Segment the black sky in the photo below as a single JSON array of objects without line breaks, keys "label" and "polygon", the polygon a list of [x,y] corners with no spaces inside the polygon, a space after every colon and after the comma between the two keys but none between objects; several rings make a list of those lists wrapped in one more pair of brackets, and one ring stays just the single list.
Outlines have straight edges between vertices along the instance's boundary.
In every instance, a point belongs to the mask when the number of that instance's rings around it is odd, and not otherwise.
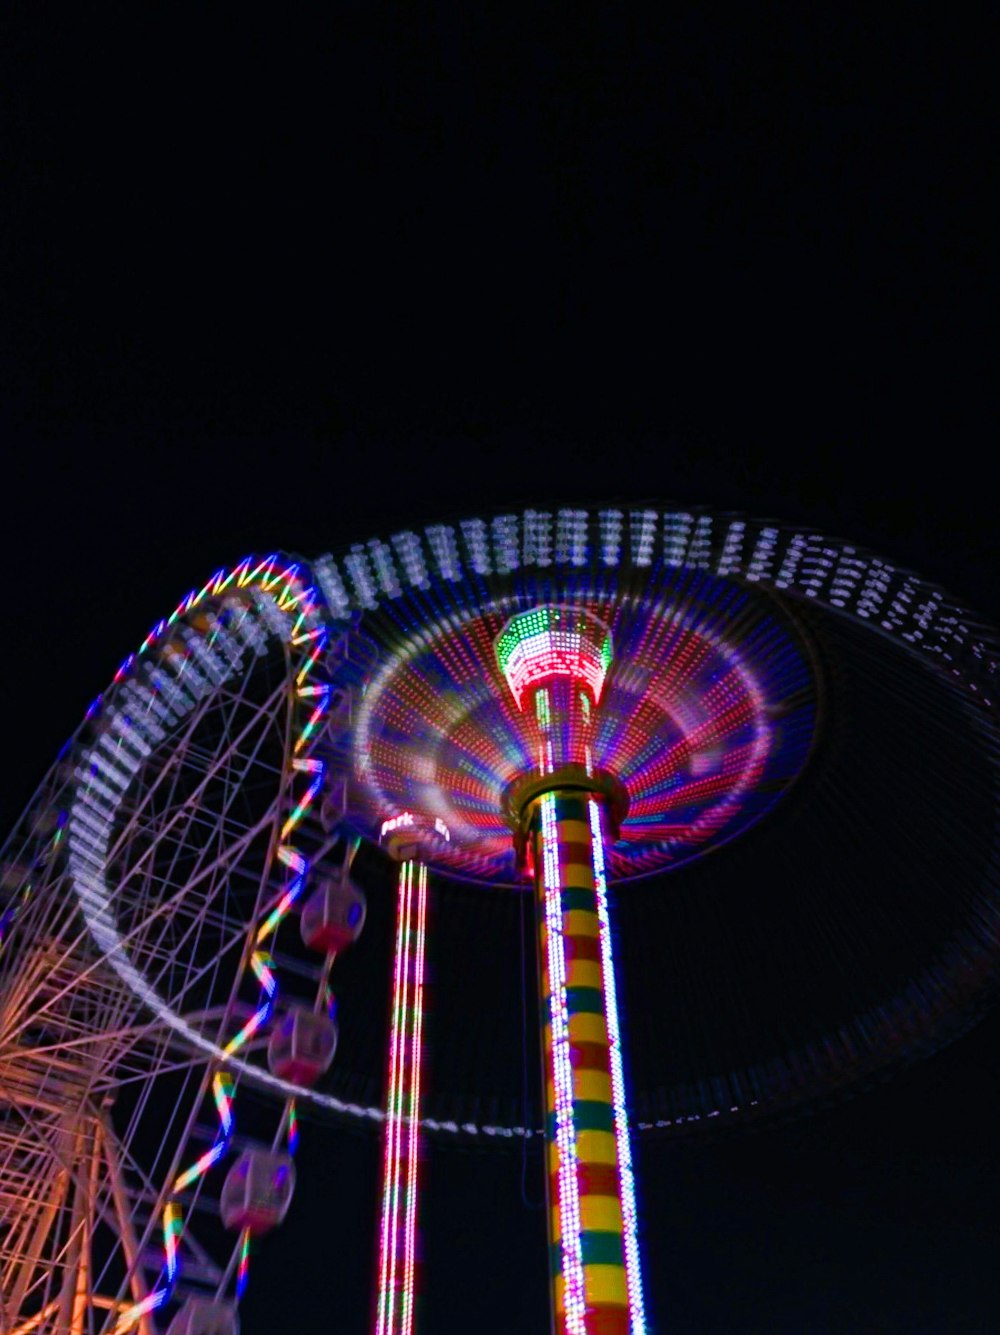
[{"label": "black sky", "polygon": [[[156,619],[205,574],[251,550],[281,548],[309,555],[406,525],[518,503],[645,496],[752,511],[844,533],[937,580],[995,620],[996,348],[992,73],[974,15],[795,7],[712,14],[701,8],[499,10],[352,3],[296,11],[9,5],[2,20],[3,92],[2,506],[7,590],[1,671],[8,707],[2,810],[8,825],[93,696]],[[663,1333],[991,1332],[1000,1329],[994,1202],[1000,1186],[992,1114],[999,1092],[995,1016],[953,1048],[851,1104],[806,1122],[712,1145],[661,1147],[644,1161],[652,1293]],[[452,1158],[435,1171],[433,1264],[462,1301],[440,1297],[427,1332],[537,1330],[512,1297],[534,1281],[505,1273],[503,1249],[521,1266],[538,1214],[522,1210],[510,1165]],[[244,1329],[365,1330],[355,1256],[318,1262],[324,1229],[313,1203],[315,1279],[299,1280],[290,1242],[277,1238],[246,1306]],[[347,1146],[319,1172],[331,1202],[370,1241],[362,1157]],[[284,1307],[280,1285],[314,1290],[313,1307]],[[481,1248],[468,1240],[496,1192]]]}]

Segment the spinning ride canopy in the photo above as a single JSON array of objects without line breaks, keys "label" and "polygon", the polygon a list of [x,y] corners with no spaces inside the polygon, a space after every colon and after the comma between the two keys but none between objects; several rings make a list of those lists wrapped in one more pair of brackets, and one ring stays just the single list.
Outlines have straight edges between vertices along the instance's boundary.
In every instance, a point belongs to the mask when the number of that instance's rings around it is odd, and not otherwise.
[{"label": "spinning ride canopy", "polygon": [[[565,607],[607,629],[590,662],[575,646],[568,682],[588,683],[587,709],[596,711],[587,743],[593,767],[612,773],[628,792],[628,814],[610,858],[611,875],[619,880],[669,867],[740,831],[764,814],[799,772],[808,754],[815,716],[815,690],[804,647],[777,606],[699,570],[633,571],[595,587],[587,573],[572,569],[540,579],[495,580],[488,595],[421,625],[418,607],[391,604],[371,629],[385,649],[358,714],[355,748],[359,819],[417,809],[444,820],[451,838],[435,859],[441,869],[469,879],[509,883],[516,879],[504,795],[510,783],[539,766],[540,751],[555,737],[556,753],[548,765],[584,760],[581,718],[558,699],[559,678],[549,682],[555,726],[521,705],[531,681],[541,681],[570,634],[548,623]],[[519,640],[511,627],[527,627]]]},{"label": "spinning ride canopy", "polygon": [[[593,678],[592,763],[624,785],[629,808],[607,853],[632,1124],[691,1128],[785,1110],[844,1092],[958,1034],[994,992],[998,970],[996,638],[933,586],[859,549],[814,533],[700,511],[534,511],[404,533],[288,567],[274,556],[221,574],[156,628],[104,697],[94,755],[122,755],[129,713],[172,675],[156,663],[182,639],[197,666],[235,588],[255,577],[305,619],[292,664],[301,751],[320,757],[329,781],[347,783],[347,823],[367,837],[354,871],[372,890],[364,942],[338,968],[352,1002],[342,1015],[337,1061],[302,1101],[345,1117],[381,1118],[392,932],[388,867],[371,848],[385,822],[414,816],[440,826],[430,860],[428,960],[434,995],[434,1064],[422,1105],[427,1126],[477,1135],[535,1134],[542,1120],[536,1061],[523,1058],[535,1028],[530,897],[518,879],[504,799],[511,783],[536,764],[543,723],[505,682],[495,643],[514,615],[567,608],[608,630],[585,669]],[[92,856],[69,830],[70,872],[93,938],[127,988],[206,1058],[226,1054],[170,1004],[172,974],[189,965],[180,945],[160,940],[174,921],[146,904],[178,870],[173,852],[161,868],[137,842],[113,876],[86,869]],[[217,712],[233,735],[252,736],[261,781],[200,774],[207,744],[177,748],[171,732],[138,771],[185,812],[192,839],[199,829],[183,783],[158,788],[157,766],[238,792],[246,827],[257,821],[282,742],[288,628],[268,594],[244,631],[260,638],[256,669],[242,676],[239,694],[209,692],[195,727],[210,728]],[[248,856],[237,839],[205,897],[204,938],[238,955],[252,910],[224,866]],[[292,764],[289,827],[317,797],[313,761]],[[288,1095],[296,1091],[253,1061],[237,1062],[242,1076]],[[293,832],[287,872],[298,889]],[[140,799],[132,790],[112,834]],[[142,893],[123,893],[141,873]]]},{"label": "spinning ride canopy", "polygon": [[[518,884],[503,795],[536,762],[543,720],[520,706],[498,663],[495,640],[517,613],[571,608],[609,632],[585,670],[594,678],[593,763],[624,785],[630,805],[608,856],[631,1110],[639,1125],[691,1126],[787,1108],[840,1092],[952,1037],[990,996],[997,978],[995,639],[934,587],[858,549],[816,534],[706,512],[531,511],[397,535],[286,569],[276,557],[218,578],[157,627],[105,696],[96,754],[127,754],[118,733],[164,672],[154,663],[182,640],[197,664],[234,588],[254,572],[305,618],[294,679],[304,743],[348,784],[347,821],[374,841],[384,822],[413,813],[441,824],[431,863],[429,957],[434,995],[434,1067],[422,1106],[428,1126],[505,1135],[541,1126],[536,1062],[524,1062],[525,1035],[534,1032],[529,898]],[[343,1116],[381,1117],[391,925],[387,895],[373,895],[363,946],[340,966],[352,1003],[343,1016],[337,1062],[305,1100]],[[223,1052],[168,1005],[170,976],[142,956],[143,922],[169,933],[170,916],[130,917],[132,871],[82,872],[92,856],[69,830],[70,868],[91,933],[124,984],[206,1057]],[[279,705],[283,620],[265,598],[256,637],[272,625],[280,657],[243,676],[239,696],[218,695],[228,730],[261,729],[254,753],[262,776],[275,766],[268,747],[281,745]],[[234,952],[247,932],[244,907],[222,869],[211,922]],[[177,751],[170,734],[140,771],[201,765],[203,743]],[[351,712],[332,706],[319,734],[316,673],[353,693]],[[291,821],[315,795],[312,761],[293,771]],[[140,907],[175,863],[152,864],[138,843],[131,853],[146,874]],[[356,876],[389,887],[388,869],[366,845],[357,858]],[[311,647],[324,625],[334,647],[348,634],[349,655],[324,661]],[[249,826],[262,783],[239,784]],[[276,1082],[250,1060],[241,1074],[273,1088]]]},{"label": "spinning ride canopy", "polygon": [[[382,821],[413,812],[448,831],[426,855],[439,874],[432,891],[435,1057],[425,1108],[428,1123],[506,1134],[541,1125],[539,1090],[526,1094],[521,1053],[535,1003],[522,1004],[526,910],[518,885],[505,797],[516,778],[537,767],[545,720],[521,706],[516,683],[524,646],[508,642],[501,665],[496,642],[517,614],[539,611],[535,648],[558,653],[552,612],[583,616],[607,628],[609,651],[578,666],[596,698],[592,763],[624,784],[629,808],[608,854],[632,1113],[637,1125],[691,1128],[787,1110],[847,1091],[959,1033],[992,992],[997,974],[995,649],[967,615],[918,578],[843,543],[747,520],[647,510],[534,512],[402,535],[315,563],[317,581],[332,608],[353,616],[373,667],[352,725],[350,815],[358,830],[375,837]],[[372,1073],[381,1062],[372,1033]]]}]

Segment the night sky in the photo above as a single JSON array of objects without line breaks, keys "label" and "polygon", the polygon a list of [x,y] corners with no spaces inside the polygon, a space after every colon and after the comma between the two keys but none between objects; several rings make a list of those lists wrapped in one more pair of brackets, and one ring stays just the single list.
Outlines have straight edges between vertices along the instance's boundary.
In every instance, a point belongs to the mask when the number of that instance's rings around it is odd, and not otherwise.
[{"label": "night sky", "polygon": [[[749,511],[846,535],[934,579],[996,623],[996,244],[986,203],[998,183],[986,136],[996,102],[974,17],[916,11],[899,18],[801,6],[713,17],[705,11],[506,7],[493,17],[455,5],[342,5],[285,14],[143,6],[9,6],[3,19],[0,385],[6,598],[0,667],[7,706],[1,812],[6,829],[113,669],[190,586],[251,550],[310,554],[407,527],[517,504],[652,499]],[[662,1141],[639,1148],[648,1287],[660,1335],[994,1332],[1000,1329],[996,1215],[1000,1021],[995,1014],[951,1048],[851,1102],[812,1118],[707,1144]],[[542,1211],[522,1202],[522,1161],[513,1151],[486,1158],[439,1150],[428,1165],[425,1335],[546,1330]],[[243,1331],[366,1331],[377,1148],[371,1139],[305,1126],[297,1217],[262,1250],[243,1312]],[[539,1162],[528,1156],[527,1200],[540,1197]]]}]

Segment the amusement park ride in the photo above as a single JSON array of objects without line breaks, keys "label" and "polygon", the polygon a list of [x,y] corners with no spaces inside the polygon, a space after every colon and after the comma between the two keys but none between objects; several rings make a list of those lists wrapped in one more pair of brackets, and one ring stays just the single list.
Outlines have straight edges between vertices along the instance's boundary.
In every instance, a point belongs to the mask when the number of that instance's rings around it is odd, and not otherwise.
[{"label": "amusement park ride", "polygon": [[[545,1136],[551,1328],[560,1335],[640,1335],[656,1325],[644,1280],[634,1137],[752,1121],[834,1097],[958,1034],[996,984],[1000,935],[992,835],[997,731],[995,640],[935,587],[855,547],[806,531],[710,512],[607,508],[528,511],[405,532],[310,561],[272,555],[221,570],[162,619],[118,671],[47,775],[3,849],[0,897],[0,1330],[68,1335],[235,1335],[253,1248],[294,1210],[295,1181],[338,1123],[369,1125],[384,1146],[371,1327],[379,1335],[411,1335],[416,1329],[422,1142],[428,1137],[480,1145]],[[697,913],[738,921],[748,908],[726,884],[725,861],[784,821],[809,831],[817,810],[842,836],[808,884],[765,850],[774,874],[754,885],[764,934],[794,934],[776,1004],[748,1000],[748,978],[772,958],[747,928],[724,961]],[[533,897],[541,1080],[528,1108],[509,997],[452,980],[442,959],[428,1013],[428,963],[439,923],[480,950],[485,924],[501,960],[528,894]],[[962,767],[976,790],[959,817],[971,831],[958,862],[926,835],[918,857],[872,825],[888,798],[882,769],[852,776],[852,740],[876,720],[932,810],[948,798],[929,754]],[[487,1042],[466,1085],[425,1059],[430,1028],[473,1006]],[[878,846],[905,882],[906,921],[848,871]],[[683,878],[721,846],[719,900],[692,907]],[[651,939],[690,964],[671,973]],[[303,1110],[310,1110],[310,1144],[296,1157]],[[652,1020],[641,1036],[628,1023],[637,1013]]]}]

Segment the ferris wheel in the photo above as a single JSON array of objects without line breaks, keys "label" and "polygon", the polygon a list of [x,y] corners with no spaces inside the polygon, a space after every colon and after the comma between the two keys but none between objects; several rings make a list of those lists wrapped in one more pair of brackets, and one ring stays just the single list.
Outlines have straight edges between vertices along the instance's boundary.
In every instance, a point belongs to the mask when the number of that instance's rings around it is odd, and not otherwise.
[{"label": "ferris wheel", "polygon": [[[255,1247],[294,1210],[300,1116],[369,1126],[384,1146],[371,1327],[380,1335],[415,1331],[421,1140],[426,1136],[489,1148],[496,1140],[546,1140],[552,1328],[575,1335],[649,1329],[633,1139],[646,1134],[685,1135],[787,1113],[845,1093],[958,1034],[996,987],[998,957],[995,640],[933,586],[841,541],[728,515],[644,509],[530,511],[399,534],[312,561],[249,558],[186,596],[124,663],[46,777],[4,848],[0,932],[0,1328],[9,1333],[233,1335]],[[954,798],[951,768],[962,773],[961,840],[929,836],[923,814]],[[893,867],[904,900],[875,903],[857,868],[877,856]],[[855,744],[878,729],[884,743],[870,772],[857,773]],[[433,1017],[424,1004],[436,934],[456,944],[435,970]],[[540,1076],[526,1075],[525,1005],[541,1038],[527,1043]],[[423,1080],[429,1027],[437,1029],[432,1082]],[[780,967],[773,996],[748,981]],[[472,997],[479,1042],[460,1038]],[[792,865],[796,838],[811,859]]]}]

